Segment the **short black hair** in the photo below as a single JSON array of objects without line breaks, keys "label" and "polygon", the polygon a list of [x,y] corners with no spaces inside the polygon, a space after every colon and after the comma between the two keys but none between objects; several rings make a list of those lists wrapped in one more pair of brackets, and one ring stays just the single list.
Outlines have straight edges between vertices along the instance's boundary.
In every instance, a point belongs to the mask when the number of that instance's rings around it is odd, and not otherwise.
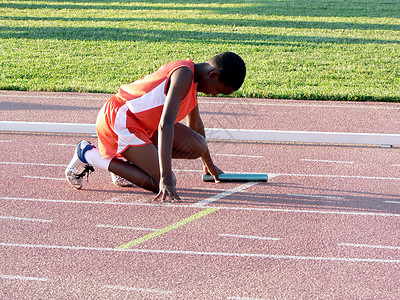
[{"label": "short black hair", "polygon": [[219,80],[224,84],[233,88],[235,91],[239,89],[243,83],[246,75],[246,67],[244,62],[242,58],[238,55],[232,52],[224,52],[217,55],[207,62],[220,72],[220,76]]}]

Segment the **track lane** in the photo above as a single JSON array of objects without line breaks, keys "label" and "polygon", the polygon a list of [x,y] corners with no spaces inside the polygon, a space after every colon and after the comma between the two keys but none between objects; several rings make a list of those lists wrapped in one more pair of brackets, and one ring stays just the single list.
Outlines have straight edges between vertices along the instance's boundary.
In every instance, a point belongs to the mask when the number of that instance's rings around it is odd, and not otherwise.
[{"label": "track lane", "polygon": [[[304,145],[298,144],[209,142],[216,164],[226,171],[247,172],[266,172],[275,175],[268,183],[260,183],[216,200],[203,207],[192,207],[198,202],[241,186],[235,183],[217,184],[200,182],[201,166],[200,161],[175,161],[174,165],[183,202],[171,205],[157,205],[148,202],[154,194],[135,188],[124,189],[113,186],[108,173],[96,170],[81,191],[74,190],[61,178],[78,140],[92,138],[55,135],[0,134],[2,149],[0,168],[0,222],[5,230],[0,231],[0,282],[3,287],[1,297],[60,298],[70,297],[85,298],[174,299],[179,298],[202,299],[235,299],[242,297],[265,299],[280,297],[288,299],[311,298],[399,298],[398,280],[400,253],[398,241],[400,205],[392,202],[400,201],[398,148],[363,147],[336,145]],[[311,124],[299,122],[310,108],[332,113],[337,108],[346,113],[342,120],[352,120],[352,109],[360,109],[367,117],[371,111],[396,111],[397,107],[390,104],[316,103],[284,102],[290,109],[285,112],[299,111],[299,118],[282,123],[308,128]],[[218,211],[151,239],[125,252],[115,251],[115,247],[177,222],[208,207],[216,207]],[[83,110],[94,118],[100,101],[96,99],[83,104],[93,108]],[[62,109],[46,104],[41,94],[36,94],[36,101],[43,101],[56,116]],[[328,128],[332,119],[316,120],[317,127]],[[83,120],[78,110],[68,110],[70,117]],[[228,120],[234,115],[222,114],[213,124]],[[351,122],[351,129],[355,129],[361,114]],[[265,127],[279,120],[277,113]],[[77,108],[81,100],[73,99]],[[274,107],[263,102],[261,107]],[[47,220],[52,222],[39,222],[31,220]],[[43,116],[29,114],[34,118]],[[257,118],[249,115],[242,118]]]}]

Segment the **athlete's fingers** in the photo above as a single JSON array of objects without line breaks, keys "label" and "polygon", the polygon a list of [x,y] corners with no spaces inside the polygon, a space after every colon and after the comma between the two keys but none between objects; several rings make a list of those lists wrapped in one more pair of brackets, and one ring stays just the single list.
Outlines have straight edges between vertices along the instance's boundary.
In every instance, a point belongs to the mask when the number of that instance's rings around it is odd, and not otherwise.
[{"label": "athlete's fingers", "polygon": [[177,201],[181,201],[181,200],[180,196],[176,193],[176,197]]},{"label": "athlete's fingers", "polygon": [[167,192],[168,194],[168,198],[170,198],[166,201],[169,202],[174,202],[175,198],[175,192],[172,190],[168,190]]},{"label": "athlete's fingers", "polygon": [[169,193],[167,189],[164,191],[163,192],[162,202],[166,202],[167,196],[169,196]]},{"label": "athlete's fingers", "polygon": [[164,190],[160,191],[157,195],[152,201],[169,202],[181,201],[181,199],[177,193],[176,189],[172,188],[167,188]]},{"label": "athlete's fingers", "polygon": [[165,199],[167,202],[171,202],[180,201],[181,199],[178,194],[175,188],[167,188],[166,191],[166,193],[169,199],[168,200],[166,196]]},{"label": "athlete's fingers", "polygon": [[219,175],[219,174],[217,170],[212,170],[214,171],[209,173],[214,177],[214,181],[217,183],[221,182],[220,181],[218,177]]},{"label": "athlete's fingers", "polygon": [[177,193],[176,191],[173,191],[172,195],[171,202],[175,202],[175,199],[177,202],[181,201],[181,199]]},{"label": "athlete's fingers", "polygon": [[152,199],[152,201],[157,201],[161,198],[162,194],[161,190],[157,195],[157,196]]}]

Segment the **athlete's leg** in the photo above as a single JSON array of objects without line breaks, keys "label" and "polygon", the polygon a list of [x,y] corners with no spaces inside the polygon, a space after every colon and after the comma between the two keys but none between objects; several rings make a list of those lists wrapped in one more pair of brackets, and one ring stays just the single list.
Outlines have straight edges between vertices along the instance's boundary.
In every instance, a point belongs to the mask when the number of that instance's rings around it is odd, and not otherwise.
[{"label": "athlete's leg", "polygon": [[[125,162],[116,158],[112,160],[109,166],[109,171],[118,175],[143,188],[157,193],[159,189],[160,172],[159,167],[158,152],[157,148],[158,136],[156,132],[151,139],[154,144],[148,144],[144,146],[127,148],[121,155],[130,162]],[[174,127],[173,158],[180,159],[195,159],[200,157],[208,150],[206,140],[203,136],[191,129],[181,123],[177,123]]]},{"label": "athlete's leg", "polygon": [[128,147],[125,151],[121,153],[123,157],[129,161],[128,162],[115,158],[111,160],[108,170],[113,173],[118,175],[128,180],[138,186],[157,193],[159,189],[159,180],[160,178],[157,148],[152,144],[146,144],[148,145],[137,147]]},{"label": "athlete's leg", "polygon": [[[200,157],[206,152],[208,148],[206,140],[204,137],[195,131],[180,123],[174,125],[173,157],[173,158],[180,159],[195,159]],[[151,139],[154,144],[157,145],[158,139],[158,134],[157,130]]]}]

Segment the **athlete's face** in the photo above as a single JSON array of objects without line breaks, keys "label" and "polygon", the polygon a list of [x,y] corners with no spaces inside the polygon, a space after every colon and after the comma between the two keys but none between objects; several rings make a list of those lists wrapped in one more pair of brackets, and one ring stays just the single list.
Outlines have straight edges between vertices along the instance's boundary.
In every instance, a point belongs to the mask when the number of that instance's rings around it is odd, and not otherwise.
[{"label": "athlete's face", "polygon": [[219,81],[219,73],[214,71],[209,73],[205,77],[200,80],[198,87],[198,91],[202,92],[209,95],[215,96],[219,94],[229,95],[233,93],[235,90],[231,87],[226,85]]}]

